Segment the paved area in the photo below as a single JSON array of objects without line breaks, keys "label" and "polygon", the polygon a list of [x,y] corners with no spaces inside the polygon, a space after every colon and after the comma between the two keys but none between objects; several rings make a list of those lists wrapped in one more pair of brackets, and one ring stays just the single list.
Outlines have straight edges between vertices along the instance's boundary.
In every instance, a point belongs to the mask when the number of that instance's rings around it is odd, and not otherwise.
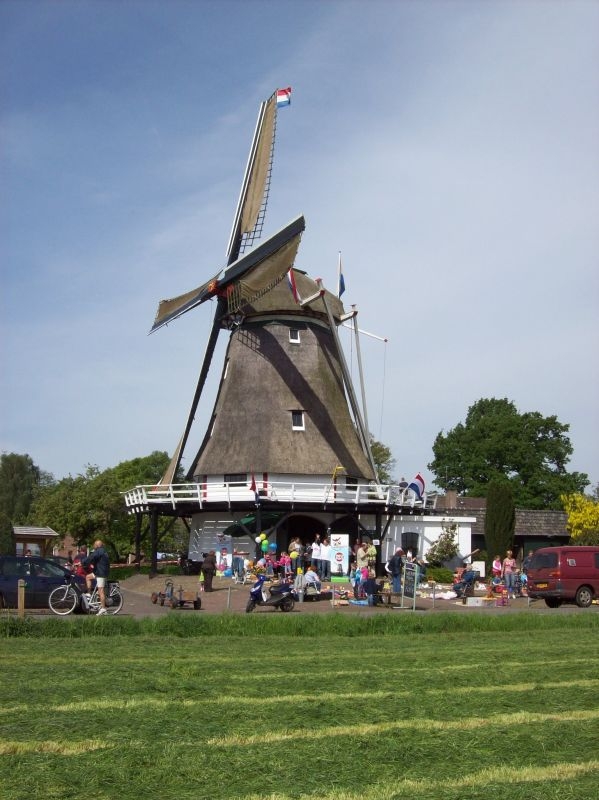
[{"label": "paved area", "polygon": [[[166,614],[219,614],[225,612],[244,613],[252,584],[235,585],[231,579],[215,578],[213,593],[200,592],[201,610],[195,610],[190,603],[180,608],[172,609],[168,604],[152,603],[152,594],[164,593],[166,578],[172,580],[176,591],[181,588],[195,597],[199,587],[197,576],[158,576],[151,578],[147,575],[141,574],[120,581],[124,599],[124,605],[120,615],[138,618],[162,616]],[[549,609],[543,601],[530,601],[526,598],[512,599],[507,607],[497,607],[493,601],[483,606],[469,606],[456,599],[433,599],[429,589],[416,599],[416,613],[433,613],[444,612],[488,614],[502,614],[526,611],[537,614],[599,613],[599,605],[594,604],[590,609],[580,609],[571,603],[556,609]],[[330,599],[325,599],[326,595],[319,600],[307,600],[302,603],[297,602],[292,613],[338,613],[351,616],[412,613],[412,602],[406,598],[404,602],[405,608],[400,608],[400,598],[393,597],[392,605],[372,607],[350,604],[333,606]],[[27,616],[53,616],[49,609],[27,610]],[[282,613],[273,608],[258,606],[253,613]],[[350,584],[341,584],[350,590]]]},{"label": "paved area", "polygon": [[[195,611],[190,605],[174,610],[151,602],[152,593],[164,592],[165,576],[150,578],[146,575],[138,575],[121,582],[125,602],[122,614],[130,614],[137,617],[152,616],[168,613],[188,613],[195,614],[231,612],[245,612],[251,584],[236,585],[229,579],[214,578],[214,592],[200,594],[202,611]],[[528,611],[536,613],[591,613],[599,611],[599,606],[593,605],[591,609],[579,609],[574,605],[565,605],[557,609],[549,609],[543,601],[530,601],[526,598],[512,599],[507,607],[496,607],[493,601],[484,606],[469,606],[456,599],[444,600],[437,598],[433,601],[430,590],[425,590],[426,597],[416,597],[416,612],[427,612],[452,611],[459,613],[503,614],[518,611]],[[404,610],[396,607],[400,605],[400,598],[392,598],[396,601],[389,606],[371,608],[359,605],[333,606],[330,599],[310,600],[296,604],[293,613],[329,613],[334,610],[345,615],[408,613],[412,610],[412,603],[406,597]],[[169,576],[175,587],[195,594],[199,587],[197,576]],[[253,613],[281,613],[270,607],[257,607]],[[351,589],[348,582],[346,588]]]}]

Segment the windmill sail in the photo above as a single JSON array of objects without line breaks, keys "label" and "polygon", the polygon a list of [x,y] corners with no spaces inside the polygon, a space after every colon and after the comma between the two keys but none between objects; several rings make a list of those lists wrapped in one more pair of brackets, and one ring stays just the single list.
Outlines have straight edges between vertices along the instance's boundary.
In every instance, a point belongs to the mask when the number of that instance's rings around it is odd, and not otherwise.
[{"label": "windmill sail", "polygon": [[162,300],[160,301],[154,322],[150,332],[151,333],[162,327],[203,302],[213,296],[217,284],[217,280],[223,270],[219,270],[213,278],[195,289],[174,298]]},{"label": "windmill sail", "polygon": [[[269,99],[261,104],[227,250],[227,265],[234,265],[241,252],[261,235],[269,193],[276,126],[276,90]],[[236,292],[229,282],[229,294],[235,296],[227,307],[223,297],[224,286],[218,282],[220,270],[210,281],[191,291],[172,299],[161,301],[151,332],[173,320],[218,293],[218,305],[185,429],[168,469],[161,482],[165,483],[175,475],[179,467],[211,363],[219,332],[225,316],[261,291],[268,291],[266,287],[276,281],[276,275],[271,275],[258,286],[240,286]],[[294,259],[300,237],[293,251]]]},{"label": "windmill sail", "polygon": [[261,104],[236,211],[227,250],[229,264],[236,260],[239,255],[261,235],[270,186],[276,127],[276,91],[269,99]]}]

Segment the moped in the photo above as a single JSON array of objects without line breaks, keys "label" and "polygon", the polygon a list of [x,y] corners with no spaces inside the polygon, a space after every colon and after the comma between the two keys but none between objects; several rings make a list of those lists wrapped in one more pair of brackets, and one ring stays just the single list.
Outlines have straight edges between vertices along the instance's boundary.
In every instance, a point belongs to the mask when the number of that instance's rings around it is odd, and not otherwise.
[{"label": "moped", "polygon": [[270,606],[274,608],[279,608],[285,612],[289,612],[294,608],[295,602],[292,592],[292,586],[288,584],[282,584],[269,587],[268,594],[264,586],[267,579],[267,575],[259,575],[254,585],[250,591],[250,596],[247,603],[246,609],[246,613],[252,612],[257,605]]}]

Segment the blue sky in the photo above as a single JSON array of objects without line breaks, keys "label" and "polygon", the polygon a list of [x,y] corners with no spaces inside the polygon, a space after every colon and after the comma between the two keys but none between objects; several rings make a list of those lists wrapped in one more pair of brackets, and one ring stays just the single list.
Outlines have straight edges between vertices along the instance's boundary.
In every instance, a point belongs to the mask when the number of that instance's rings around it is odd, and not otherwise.
[{"label": "blue sky", "polygon": [[[568,468],[587,472],[594,484],[599,481],[598,270],[599,242],[599,3],[591,1],[422,2],[253,2],[42,2],[0,2],[0,257],[2,266],[0,450],[25,454],[58,478],[82,472],[88,462],[104,468],[157,449],[172,452],[182,431],[203,355],[212,309],[206,305],[149,337],[157,302],[199,285],[222,265],[258,106],[278,86],[293,86],[292,106],[280,112],[274,173],[265,235],[303,212],[307,225],[296,264],[334,289],[338,250],[342,253],[347,290],[343,300],[358,305],[360,327],[389,339],[387,346],[366,337],[361,348],[367,371],[370,429],[393,450],[399,476],[426,470],[435,436],[463,421],[468,407],[481,397],[509,397],[521,411],[536,411],[569,424],[574,455]],[[219,367],[214,370],[188,450],[191,459],[209,415]]]}]

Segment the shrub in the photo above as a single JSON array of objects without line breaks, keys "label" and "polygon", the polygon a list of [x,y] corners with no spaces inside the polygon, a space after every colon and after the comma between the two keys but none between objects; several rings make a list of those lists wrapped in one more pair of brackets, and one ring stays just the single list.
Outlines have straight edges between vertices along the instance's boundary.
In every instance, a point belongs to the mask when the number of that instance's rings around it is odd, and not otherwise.
[{"label": "shrub", "polygon": [[429,566],[427,569],[427,581],[435,581],[438,583],[452,583],[453,579],[453,573],[449,569],[442,567],[433,567]]}]

